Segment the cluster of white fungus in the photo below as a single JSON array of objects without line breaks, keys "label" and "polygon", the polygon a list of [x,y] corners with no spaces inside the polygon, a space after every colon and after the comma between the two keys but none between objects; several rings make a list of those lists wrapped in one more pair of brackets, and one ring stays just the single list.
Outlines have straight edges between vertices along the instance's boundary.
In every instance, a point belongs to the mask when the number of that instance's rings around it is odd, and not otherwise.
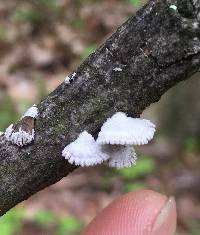
[{"label": "cluster of white fungus", "polygon": [[32,107],[28,109],[18,122],[15,124],[11,124],[6,130],[4,134],[6,139],[16,145],[20,147],[21,147],[28,144],[34,140],[35,131],[34,130],[34,120],[38,115],[38,109],[36,105],[33,105]]},{"label": "cluster of white fungus", "polygon": [[72,164],[84,166],[88,166],[95,165],[107,160],[108,166],[118,168],[129,167],[136,164],[137,157],[134,149],[132,145],[142,145],[146,144],[153,138],[155,131],[155,125],[148,120],[144,119],[127,117],[123,112],[118,112],[106,121],[103,125],[96,141],[94,139],[90,134],[85,131],[80,134],[78,138],[72,143],[66,146],[61,155],[66,159]]},{"label": "cluster of white fungus", "polygon": [[22,129],[22,127],[15,129],[15,125],[12,124],[6,129],[5,136],[7,140],[12,142],[12,143],[17,145],[18,146],[22,147],[22,146],[26,145],[34,140],[34,129],[31,130],[31,132],[28,132]]}]

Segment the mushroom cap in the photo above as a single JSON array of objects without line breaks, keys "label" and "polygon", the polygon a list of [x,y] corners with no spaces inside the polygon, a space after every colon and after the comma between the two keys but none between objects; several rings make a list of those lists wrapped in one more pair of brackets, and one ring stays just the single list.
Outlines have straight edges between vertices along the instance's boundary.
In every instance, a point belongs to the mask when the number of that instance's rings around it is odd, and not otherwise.
[{"label": "mushroom cap", "polygon": [[136,165],[136,162],[137,158],[136,153],[133,147],[129,146],[113,145],[102,145],[102,151],[108,154],[110,158],[109,158],[108,162],[108,166],[113,167],[119,169],[126,167],[131,167],[132,165]]},{"label": "mushroom cap", "polygon": [[115,114],[104,123],[98,135],[97,142],[97,143],[101,144],[124,145],[142,145],[146,144],[153,138],[155,131],[155,125],[151,122],[148,120],[139,118],[135,118],[127,117],[126,114],[122,113],[123,112],[119,112]]},{"label": "mushroom cap", "polygon": [[4,135],[7,140],[20,147],[21,147],[28,144],[34,140],[34,129],[32,129],[29,131],[24,130],[22,126],[19,126],[19,128],[17,128],[17,125],[15,125],[11,124],[6,130]]},{"label": "mushroom cap", "polygon": [[69,161],[69,163],[82,166],[90,166],[99,164],[108,159],[110,157],[106,154],[101,152],[101,148],[100,147],[95,141],[91,134],[87,133],[89,132],[83,131],[75,141],[66,146],[62,152],[62,156]]},{"label": "mushroom cap", "polygon": [[38,116],[38,109],[36,104],[35,104],[27,110],[22,117],[22,118],[26,117],[30,117],[35,118]]}]

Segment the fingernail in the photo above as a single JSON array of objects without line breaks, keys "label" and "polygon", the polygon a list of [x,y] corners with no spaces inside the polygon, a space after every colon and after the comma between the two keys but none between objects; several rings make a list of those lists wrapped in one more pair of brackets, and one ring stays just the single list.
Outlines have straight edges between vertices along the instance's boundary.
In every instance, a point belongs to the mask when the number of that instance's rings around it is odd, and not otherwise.
[{"label": "fingernail", "polygon": [[175,198],[171,196],[157,217],[152,230],[152,235],[174,235],[176,228],[176,205]]}]

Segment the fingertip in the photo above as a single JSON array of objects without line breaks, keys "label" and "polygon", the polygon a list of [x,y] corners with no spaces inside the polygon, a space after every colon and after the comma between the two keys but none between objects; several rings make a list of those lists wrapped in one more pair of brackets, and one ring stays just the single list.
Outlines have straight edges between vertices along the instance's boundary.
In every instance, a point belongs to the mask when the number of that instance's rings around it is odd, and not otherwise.
[{"label": "fingertip", "polygon": [[119,198],[113,202],[100,213],[88,226],[85,230],[82,235],[125,235],[148,235],[152,234],[152,230],[157,217],[162,209],[164,207],[168,200],[166,196],[156,192],[149,190],[141,190],[143,191],[132,192],[125,195]]}]

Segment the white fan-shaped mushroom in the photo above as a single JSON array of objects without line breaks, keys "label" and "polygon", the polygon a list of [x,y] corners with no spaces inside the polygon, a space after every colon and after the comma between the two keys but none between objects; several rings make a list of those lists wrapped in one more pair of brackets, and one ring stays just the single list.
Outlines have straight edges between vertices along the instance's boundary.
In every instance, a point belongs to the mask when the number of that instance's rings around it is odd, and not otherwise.
[{"label": "white fan-shaped mushroom", "polygon": [[69,161],[69,163],[82,166],[90,166],[99,164],[108,159],[109,157],[107,154],[102,152],[100,147],[95,141],[93,137],[88,132],[84,131],[79,136],[75,141],[66,146],[62,152],[62,156]]},{"label": "white fan-shaped mushroom", "polygon": [[130,146],[112,145],[102,145],[102,151],[109,155],[108,166],[113,167],[118,169],[126,167],[131,167],[131,166],[136,164],[137,157],[134,148]]},{"label": "white fan-shaped mushroom", "polygon": [[144,119],[127,117],[124,113],[120,112],[119,112],[115,114],[104,123],[99,134],[97,139],[97,143],[101,144],[130,145],[141,145],[146,144],[153,138],[155,131],[155,125],[148,120]]}]

